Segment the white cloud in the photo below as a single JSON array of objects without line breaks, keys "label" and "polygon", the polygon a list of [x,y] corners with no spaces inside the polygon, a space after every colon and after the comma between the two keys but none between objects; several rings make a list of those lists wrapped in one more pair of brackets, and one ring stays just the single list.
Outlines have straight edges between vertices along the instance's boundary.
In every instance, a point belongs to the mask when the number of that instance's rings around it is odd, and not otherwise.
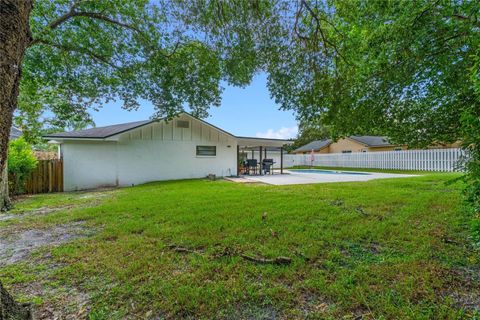
[{"label": "white cloud", "polygon": [[299,127],[296,126],[292,127],[283,127],[277,130],[271,129],[269,129],[265,132],[257,132],[256,137],[262,138],[283,139],[295,138],[298,132],[298,128]]}]

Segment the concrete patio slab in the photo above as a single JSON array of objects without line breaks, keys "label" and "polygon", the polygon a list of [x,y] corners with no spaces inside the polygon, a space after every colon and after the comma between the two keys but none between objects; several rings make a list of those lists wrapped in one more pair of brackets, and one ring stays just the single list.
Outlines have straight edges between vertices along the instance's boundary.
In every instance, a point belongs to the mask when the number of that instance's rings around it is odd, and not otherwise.
[{"label": "concrete patio slab", "polygon": [[253,181],[273,185],[285,185],[306,184],[325,183],[344,182],[367,181],[377,179],[413,177],[418,175],[406,174],[394,174],[386,173],[364,172],[358,171],[356,175],[354,172],[343,173],[340,171],[337,173],[331,171],[327,173],[304,172],[285,170],[283,174],[256,176],[244,176],[241,178]]}]

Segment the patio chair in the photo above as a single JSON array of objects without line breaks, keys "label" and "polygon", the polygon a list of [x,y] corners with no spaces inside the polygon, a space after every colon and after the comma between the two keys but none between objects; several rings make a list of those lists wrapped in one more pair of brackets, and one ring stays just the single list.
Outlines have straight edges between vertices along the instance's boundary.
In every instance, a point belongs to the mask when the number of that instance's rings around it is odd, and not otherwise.
[{"label": "patio chair", "polygon": [[253,173],[256,174],[257,174],[257,171],[258,163],[257,159],[247,159],[247,169],[249,176],[251,172],[253,169]]}]

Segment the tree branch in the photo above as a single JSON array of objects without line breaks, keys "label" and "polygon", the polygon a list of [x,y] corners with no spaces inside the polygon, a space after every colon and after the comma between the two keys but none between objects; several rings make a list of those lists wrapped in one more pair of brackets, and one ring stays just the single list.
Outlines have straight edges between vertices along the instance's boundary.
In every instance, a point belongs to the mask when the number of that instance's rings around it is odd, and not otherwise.
[{"label": "tree branch", "polygon": [[301,0],[301,5],[305,6],[305,7],[315,21],[316,25],[315,32],[315,40],[317,37],[319,31],[321,36],[323,44],[325,55],[328,56],[327,46],[326,46],[328,42],[327,41],[324,34],[319,17],[317,15],[308,4],[305,0]]},{"label": "tree branch", "polygon": [[423,10],[413,19],[411,27],[415,27],[415,26],[419,20],[420,21],[427,12],[434,8],[438,4],[440,0],[437,0],[432,3],[426,6],[424,10]]},{"label": "tree branch", "polygon": [[337,33],[341,34],[338,29],[334,26],[334,24],[329,21],[325,19],[321,19],[305,0],[301,0],[299,8],[295,16],[294,31],[298,38],[304,41],[311,40],[310,38],[305,36],[301,35],[298,29],[298,22],[304,7],[315,21],[316,26],[314,33],[314,38],[317,39],[319,33],[322,40],[324,52],[327,57],[328,55],[328,50],[327,45],[333,48],[335,54],[339,56],[346,64],[351,65],[346,59],[340,52],[337,46],[332,42],[328,40],[323,29],[321,25],[321,21],[324,20],[333,27],[333,28]]},{"label": "tree branch", "polygon": [[473,19],[470,17],[458,14],[455,14],[451,16],[456,19],[470,22],[474,25],[478,27],[480,27],[480,22],[476,19],[477,18]]},{"label": "tree branch", "polygon": [[81,48],[67,45],[50,42],[46,40],[42,39],[36,39],[35,45],[36,44],[41,44],[57,48],[58,49],[69,52],[74,52],[89,56],[91,58],[100,62],[108,65],[113,68],[117,69],[121,69],[120,68],[111,62],[107,57],[97,54],[94,52],[86,48]]},{"label": "tree branch", "polygon": [[180,41],[177,41],[172,51],[173,52],[167,53],[169,54],[164,54],[165,57],[168,58],[172,57],[177,51],[180,45]]},{"label": "tree branch", "polygon": [[[76,9],[81,2],[82,1],[78,1],[73,3],[69,11],[55,20],[48,24],[46,28],[39,34],[40,36],[58,27],[69,20],[76,17],[85,17],[103,21],[115,25],[119,26],[123,28],[129,29],[138,33],[143,33],[137,28],[129,24],[118,21],[107,16],[101,13],[96,12],[92,12],[76,11]],[[37,43],[38,39],[35,39],[30,42],[29,47]]]}]

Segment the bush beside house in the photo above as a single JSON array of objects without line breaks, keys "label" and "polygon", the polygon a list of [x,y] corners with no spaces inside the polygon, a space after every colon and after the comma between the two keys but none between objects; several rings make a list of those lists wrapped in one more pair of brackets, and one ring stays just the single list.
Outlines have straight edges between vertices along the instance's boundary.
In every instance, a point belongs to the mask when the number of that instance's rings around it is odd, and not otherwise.
[{"label": "bush beside house", "polygon": [[36,167],[38,162],[35,156],[31,146],[21,137],[10,142],[8,158],[9,186],[11,194],[19,194],[23,192],[24,184],[25,180],[29,175]]}]

